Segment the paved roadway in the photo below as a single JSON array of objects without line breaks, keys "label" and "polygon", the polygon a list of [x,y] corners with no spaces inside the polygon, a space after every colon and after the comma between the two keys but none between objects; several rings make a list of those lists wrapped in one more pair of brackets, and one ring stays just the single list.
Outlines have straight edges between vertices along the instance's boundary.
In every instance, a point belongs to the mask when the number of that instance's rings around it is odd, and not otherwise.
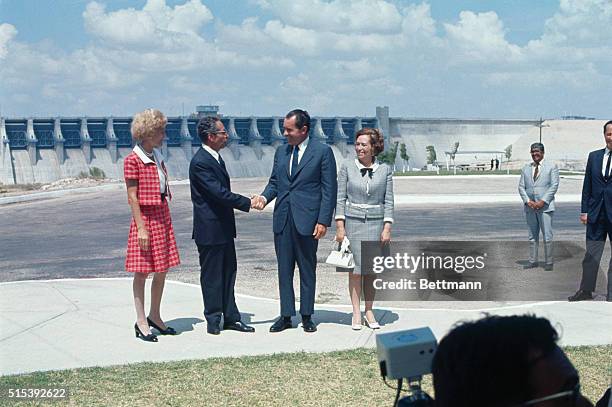
[{"label": "paved roadway", "polygon": [[[126,239],[131,218],[123,190],[108,190],[80,195],[72,195],[53,199],[0,206],[0,281],[64,278],[97,277],[126,277],[123,267]],[[526,228],[520,203],[508,204],[487,203],[466,205],[442,204],[425,204],[396,206],[393,240],[453,239],[458,240],[520,240],[526,238]],[[271,226],[272,211],[268,209],[262,212],[247,213],[237,212],[238,238],[236,242],[239,268],[237,287],[239,293],[277,299],[276,267]],[[411,196],[417,194],[442,194],[446,197],[471,191],[481,194],[510,194],[516,191],[517,178],[489,178],[467,177],[458,180],[411,179],[407,177],[396,181],[395,190],[396,195]],[[197,283],[199,274],[197,252],[191,237],[192,212],[188,185],[174,185],[171,210],[182,262],[180,266],[172,270],[169,277],[182,282]],[[317,288],[318,294],[317,301],[323,303],[346,303],[346,277],[322,263],[327,253],[334,230],[330,229],[327,240],[320,244]],[[577,221],[579,205],[574,201],[558,205],[555,221],[556,239],[583,241],[585,228]],[[246,195],[260,191],[265,183],[264,179],[234,180],[234,189]],[[579,190],[581,182],[577,180],[563,180],[559,193],[571,195]]]}]

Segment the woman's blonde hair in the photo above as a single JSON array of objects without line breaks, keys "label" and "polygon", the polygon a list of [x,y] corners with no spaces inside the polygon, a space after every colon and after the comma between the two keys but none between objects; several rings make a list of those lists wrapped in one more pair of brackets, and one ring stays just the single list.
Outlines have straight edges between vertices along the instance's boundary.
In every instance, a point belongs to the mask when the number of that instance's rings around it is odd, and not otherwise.
[{"label": "woman's blonde hair", "polygon": [[147,109],[134,115],[131,125],[131,131],[133,139],[139,142],[141,141],[158,130],[164,130],[167,123],[167,119],[163,113],[156,109]]},{"label": "woman's blonde hair", "polygon": [[372,147],[373,156],[377,156],[384,151],[384,138],[382,133],[379,129],[373,128],[363,128],[357,132],[355,136],[355,143],[357,138],[363,135],[369,136]]}]

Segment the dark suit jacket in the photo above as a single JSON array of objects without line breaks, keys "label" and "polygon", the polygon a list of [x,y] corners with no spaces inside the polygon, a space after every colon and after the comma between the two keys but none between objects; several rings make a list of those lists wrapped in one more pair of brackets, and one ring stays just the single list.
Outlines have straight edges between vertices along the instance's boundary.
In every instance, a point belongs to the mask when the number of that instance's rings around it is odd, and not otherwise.
[{"label": "dark suit jacket", "polygon": [[593,151],[589,154],[586,169],[582,192],[581,209],[581,213],[587,213],[589,223],[596,223],[604,204],[606,209],[609,222],[612,222],[612,180],[605,181],[602,172],[603,161],[605,149],[601,149]]},{"label": "dark suit jacket", "polygon": [[273,232],[277,234],[282,232],[287,222],[288,211],[290,207],[298,233],[302,235],[312,235],[317,222],[330,227],[336,203],[337,189],[337,176],[335,159],[331,148],[327,145],[310,138],[295,174],[290,179],[289,174],[289,163],[291,159],[292,146],[287,144],[279,147],[276,151],[274,158],[273,170],[268,183],[262,194],[270,203],[276,197],[273,219]]},{"label": "dark suit jacket", "polygon": [[227,243],[236,237],[236,230],[234,212],[234,208],[246,212],[250,211],[250,198],[231,192],[229,175],[219,162],[208,152],[201,147],[190,161],[189,173],[191,193],[191,198],[193,205],[193,230],[192,237],[198,245],[215,245]]}]

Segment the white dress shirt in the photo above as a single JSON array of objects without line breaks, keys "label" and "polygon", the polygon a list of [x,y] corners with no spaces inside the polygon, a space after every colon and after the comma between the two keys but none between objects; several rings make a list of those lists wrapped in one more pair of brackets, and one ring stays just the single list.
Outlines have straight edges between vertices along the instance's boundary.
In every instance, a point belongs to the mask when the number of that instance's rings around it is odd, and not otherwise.
[{"label": "white dress shirt", "polygon": [[[606,173],[605,174],[608,157],[608,156],[611,150],[609,150],[606,146],[605,150],[602,163],[602,176],[605,178],[607,174]],[[612,169],[612,164],[611,167]]]},{"label": "white dress shirt", "polygon": [[206,144],[202,144],[202,148],[211,154],[215,159],[219,164],[220,162],[220,158],[219,160],[220,155],[219,153],[207,145]]},{"label": "white dress shirt", "polygon": [[[307,136],[305,140],[297,146],[298,148],[299,146],[298,157],[298,164],[299,164],[308,145],[309,141],[309,136]],[[294,146],[291,151],[291,153],[289,161],[289,174],[291,177],[291,169],[293,157],[293,152],[296,146]],[[268,204],[267,199],[263,196],[261,196],[261,197],[266,205]]]},{"label": "white dress shirt", "polygon": [[[305,140],[297,146],[299,148],[298,155],[298,164],[299,164],[308,145],[309,141],[309,136],[307,136]],[[291,169],[293,157],[293,152],[296,147],[295,145],[292,149],[291,153],[291,157],[289,161],[289,174],[291,177]]]},{"label": "white dress shirt", "polygon": [[531,173],[532,177],[532,180],[534,180],[535,170],[538,165],[539,167],[538,178],[541,173],[542,164],[544,161],[544,159],[543,159],[537,164],[534,162],[531,163],[532,169]]}]

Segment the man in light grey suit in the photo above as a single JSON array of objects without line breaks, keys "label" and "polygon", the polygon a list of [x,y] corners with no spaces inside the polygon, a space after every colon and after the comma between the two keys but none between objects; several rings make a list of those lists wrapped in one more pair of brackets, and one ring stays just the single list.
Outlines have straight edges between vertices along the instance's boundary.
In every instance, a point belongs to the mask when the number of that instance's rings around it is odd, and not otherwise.
[{"label": "man in light grey suit", "polygon": [[559,185],[559,170],[553,163],[544,161],[544,144],[534,142],[531,146],[531,154],[533,162],[525,165],[522,170],[518,188],[521,197],[524,203],[524,207],[529,233],[530,250],[529,263],[523,268],[535,268],[538,264],[538,250],[540,229],[544,238],[545,258],[545,270],[549,271],[553,270],[553,255],[552,248],[553,233],[552,226],[554,209],[555,211],[554,197]]}]

